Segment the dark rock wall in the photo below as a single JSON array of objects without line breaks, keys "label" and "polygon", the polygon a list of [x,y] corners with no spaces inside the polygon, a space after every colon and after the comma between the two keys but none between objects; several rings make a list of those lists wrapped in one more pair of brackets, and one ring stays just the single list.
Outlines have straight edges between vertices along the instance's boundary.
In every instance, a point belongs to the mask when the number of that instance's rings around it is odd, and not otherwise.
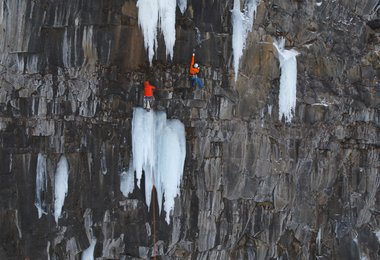
[{"label": "dark rock wall", "polygon": [[[70,259],[79,259],[82,251],[88,247],[90,232],[96,237],[95,257],[102,259],[117,259],[125,257],[146,257],[151,254],[153,245],[152,211],[145,206],[144,190],[137,189],[126,199],[120,191],[120,173],[128,167],[131,155],[131,126],[132,108],[142,102],[142,81],[152,78],[160,89],[157,93],[157,109],[166,111],[169,118],[179,118],[186,126],[187,152],[183,181],[170,226],[164,221],[165,213],[157,217],[157,248],[161,255],[181,259],[320,259],[378,259],[380,246],[375,234],[380,231],[379,122],[380,57],[379,0],[306,1],[284,0],[262,1],[242,59],[237,81],[233,78],[231,40],[232,31],[230,13],[233,1],[190,0],[184,16],[177,9],[176,38],[173,61],[166,60],[162,35],[152,68],[148,64],[141,32],[138,26],[136,1],[107,1],[3,0],[0,5],[0,176],[0,259]],[[291,125],[278,119],[279,66],[272,44],[273,38],[286,37],[287,48],[295,48],[301,53],[298,57],[297,107]],[[69,189],[58,226],[54,220],[54,173],[61,154],[66,154],[70,166]],[[37,156],[39,152],[47,154],[48,188],[44,198],[48,213],[39,219],[34,205]],[[194,98],[187,80],[187,68],[191,52],[195,47],[206,88]]]}]

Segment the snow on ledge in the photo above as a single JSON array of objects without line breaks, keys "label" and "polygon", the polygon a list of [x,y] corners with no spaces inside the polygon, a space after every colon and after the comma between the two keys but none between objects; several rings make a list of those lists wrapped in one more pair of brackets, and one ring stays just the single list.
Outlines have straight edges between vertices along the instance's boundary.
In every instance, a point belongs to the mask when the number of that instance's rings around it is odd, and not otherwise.
[{"label": "snow on ledge", "polygon": [[163,207],[166,213],[166,221],[170,224],[170,214],[174,206],[174,199],[179,193],[180,185],[182,178],[186,153],[186,145],[184,125],[178,120],[174,119],[170,120],[166,119],[166,113],[162,112],[147,111],[141,108],[134,108],[132,123],[132,152],[133,156],[132,163],[128,172],[121,173],[121,190],[126,197],[133,191],[134,183],[134,172],[136,172],[137,182],[138,188],[144,171],[145,181],[145,197],[147,205],[150,206],[153,185],[157,191],[157,197],[160,213],[163,199],[163,195],[165,199]]},{"label": "snow on ledge", "polygon": [[281,38],[278,40],[274,40],[273,44],[277,51],[280,64],[281,72],[280,82],[279,101],[279,119],[281,122],[283,115],[285,118],[285,122],[291,122],[293,115],[295,111],[296,103],[296,95],[297,73],[297,64],[296,57],[299,53],[293,49],[289,50],[285,49],[285,38]]},{"label": "snow on ledge", "polygon": [[58,220],[61,215],[63,204],[64,206],[64,201],[68,191],[68,182],[69,168],[68,163],[66,157],[62,155],[58,163],[55,175],[55,180],[54,207],[54,215],[56,223],[58,224]]}]

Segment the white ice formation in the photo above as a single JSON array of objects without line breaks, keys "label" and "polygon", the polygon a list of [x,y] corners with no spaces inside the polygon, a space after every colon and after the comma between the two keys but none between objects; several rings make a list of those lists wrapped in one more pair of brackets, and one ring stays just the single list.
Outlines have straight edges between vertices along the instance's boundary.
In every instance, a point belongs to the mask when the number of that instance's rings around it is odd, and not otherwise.
[{"label": "white ice formation", "polygon": [[178,6],[182,14],[184,14],[185,10],[186,12],[187,4],[187,0],[178,0],[177,3],[178,1]]},{"label": "white ice formation", "polygon": [[58,224],[58,220],[61,215],[63,204],[64,206],[64,201],[68,191],[68,182],[69,168],[68,163],[66,157],[62,155],[58,163],[55,175],[55,180],[54,207],[54,215],[56,223]]},{"label": "white ice formation", "polygon": [[36,192],[35,205],[38,211],[38,218],[42,218],[42,214],[47,214],[46,209],[46,207],[44,199],[44,194],[47,190],[47,179],[46,162],[47,158],[45,154],[39,153],[37,158],[36,177]]},{"label": "white ice formation", "polygon": [[295,111],[296,103],[296,96],[297,74],[297,62],[296,57],[299,53],[293,49],[289,50],[285,50],[285,40],[286,39],[282,38],[277,41],[276,39],[273,43],[277,51],[280,64],[281,72],[280,82],[279,101],[279,120],[282,120],[283,115],[286,122],[291,122],[293,115]]},{"label": "white ice formation", "polygon": [[[138,0],[136,4],[138,8],[138,22],[144,37],[144,45],[147,50],[150,64],[152,64],[153,57],[157,48],[157,33],[158,27],[163,34],[166,48],[166,55],[173,59],[173,52],[176,34],[175,28],[176,14],[176,7],[177,5],[176,0]],[[182,13],[186,10],[187,2],[186,0],[179,0],[178,5]]]},{"label": "white ice formation", "polygon": [[94,251],[97,239],[95,238],[94,237],[91,241],[90,246],[82,252],[82,255],[81,260],[94,260]]},{"label": "white ice formation", "polygon": [[157,199],[160,212],[163,198],[165,198],[164,207],[166,214],[166,220],[169,224],[171,211],[174,207],[174,199],[179,193],[180,183],[182,178],[186,153],[186,145],[184,125],[178,120],[167,120],[165,112],[148,112],[141,108],[134,108],[132,124],[132,149],[133,157],[129,172],[124,172],[121,176],[121,190],[126,197],[133,189],[134,181],[133,174],[135,171],[139,188],[143,170],[145,175],[145,196],[147,205],[150,206],[153,185],[157,191]]},{"label": "white ice formation", "polygon": [[321,255],[321,242],[322,234],[321,229],[320,227],[316,238],[316,243],[318,251],[318,255]]},{"label": "white ice formation", "polygon": [[233,59],[233,65],[235,73],[235,81],[237,80],[240,60],[243,54],[243,50],[245,49],[246,45],[246,40],[249,32],[251,32],[256,14],[257,7],[261,0],[245,0],[243,10],[241,13],[240,6],[240,0],[234,0],[234,5],[232,11],[231,9],[232,15],[232,23],[233,33],[232,37]]},{"label": "white ice formation", "polygon": [[120,176],[120,189],[124,196],[127,197],[129,194],[133,192],[134,188],[134,181],[135,181],[134,177],[134,173],[132,168],[131,168],[127,171],[123,171]]}]

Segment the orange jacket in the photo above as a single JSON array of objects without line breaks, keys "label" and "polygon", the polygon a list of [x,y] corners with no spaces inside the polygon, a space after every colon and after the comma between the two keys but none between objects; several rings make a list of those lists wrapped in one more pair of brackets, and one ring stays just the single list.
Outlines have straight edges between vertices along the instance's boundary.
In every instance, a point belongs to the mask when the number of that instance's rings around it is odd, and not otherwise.
[{"label": "orange jacket", "polygon": [[193,66],[195,62],[195,57],[193,54],[192,56],[189,72],[191,76],[193,76],[197,74],[198,72],[199,74],[199,68],[194,68]]},{"label": "orange jacket", "polygon": [[153,90],[156,88],[152,85],[150,85],[149,81],[145,81],[144,84],[144,96],[148,97],[152,97],[153,95]]}]

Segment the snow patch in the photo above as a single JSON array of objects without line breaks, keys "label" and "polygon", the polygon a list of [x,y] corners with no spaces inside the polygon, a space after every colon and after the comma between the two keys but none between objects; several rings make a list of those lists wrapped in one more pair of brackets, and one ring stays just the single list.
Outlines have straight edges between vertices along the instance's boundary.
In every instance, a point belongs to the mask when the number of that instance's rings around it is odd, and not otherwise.
[{"label": "snow patch", "polygon": [[276,39],[273,43],[277,51],[280,64],[281,72],[280,82],[279,103],[279,119],[280,121],[284,115],[286,122],[291,122],[295,109],[296,103],[296,95],[297,73],[297,64],[296,57],[299,53],[293,49],[289,50],[285,49],[285,38],[280,38],[277,42]]},{"label": "snow patch", "polygon": [[186,151],[185,131],[184,126],[179,120],[167,120],[165,112],[148,112],[141,108],[134,108],[132,124],[132,148],[133,158],[131,167],[127,174],[122,174],[122,182],[121,186],[124,190],[123,194],[125,195],[130,192],[132,184],[130,179],[134,171],[136,172],[137,182],[139,188],[143,170],[145,174],[145,196],[147,205],[150,206],[153,185],[156,189],[157,197],[160,213],[163,197],[165,198],[164,209],[166,212],[166,221],[170,224],[170,213],[174,206],[174,199],[179,193],[180,182],[182,178]]},{"label": "snow patch", "polygon": [[38,211],[38,218],[40,219],[42,216],[42,214],[47,214],[46,209],[46,204],[44,201],[44,194],[47,190],[47,175],[46,164],[47,158],[45,154],[39,153],[37,158],[36,179],[36,192],[35,205]]},{"label": "snow patch", "polygon": [[[173,52],[175,41],[175,34],[176,36],[175,28],[176,0],[138,0],[136,5],[138,9],[138,22],[144,36],[144,45],[148,52],[148,58],[151,65],[152,61],[154,55],[157,48],[157,32],[158,26],[163,34],[166,48],[166,54],[170,57],[168,58],[173,58]],[[187,4],[186,0],[181,0],[179,3],[181,10],[185,10],[183,6],[186,6]]]},{"label": "snow patch", "polygon": [[246,46],[246,41],[248,33],[252,31],[253,23],[256,15],[257,7],[261,0],[245,0],[243,10],[241,13],[240,6],[240,0],[234,0],[234,5],[232,11],[231,9],[232,15],[232,21],[233,33],[232,37],[233,59],[233,65],[235,73],[235,82],[237,79],[240,59]]},{"label": "snow patch", "polygon": [[56,223],[58,224],[58,220],[61,215],[63,204],[64,206],[64,201],[68,191],[68,180],[69,170],[68,163],[66,157],[62,155],[58,163],[55,175],[55,190],[54,199],[55,197],[54,206],[54,215]]}]

